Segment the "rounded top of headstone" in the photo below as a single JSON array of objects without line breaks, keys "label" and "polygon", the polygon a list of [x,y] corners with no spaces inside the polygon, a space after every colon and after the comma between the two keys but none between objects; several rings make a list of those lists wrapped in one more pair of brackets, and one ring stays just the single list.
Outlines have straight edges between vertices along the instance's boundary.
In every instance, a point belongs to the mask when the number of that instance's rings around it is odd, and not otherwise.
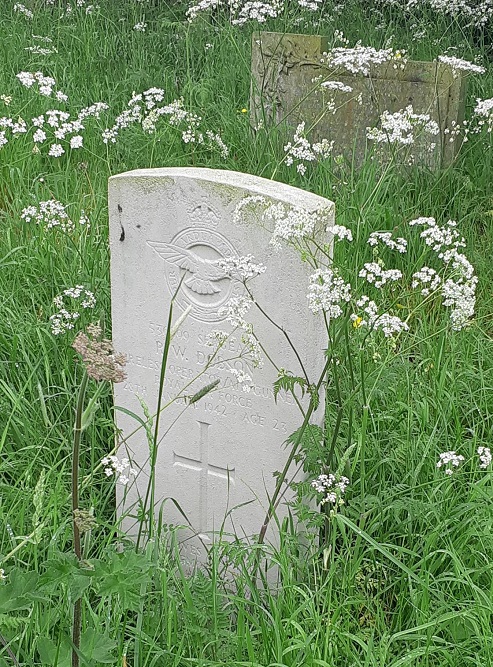
[{"label": "rounded top of headstone", "polygon": [[159,179],[179,179],[209,182],[245,190],[250,194],[256,194],[282,201],[289,205],[310,210],[332,207],[334,203],[328,199],[293,186],[246,173],[227,170],[189,167],[172,167],[166,168],[138,169],[126,172],[110,177],[110,182],[114,183],[120,180],[149,179],[155,181]]}]

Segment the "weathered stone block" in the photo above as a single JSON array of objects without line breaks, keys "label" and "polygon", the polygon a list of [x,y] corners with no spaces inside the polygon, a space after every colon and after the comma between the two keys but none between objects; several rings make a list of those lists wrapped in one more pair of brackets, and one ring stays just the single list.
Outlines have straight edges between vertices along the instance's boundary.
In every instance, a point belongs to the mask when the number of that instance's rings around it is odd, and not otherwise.
[{"label": "weathered stone block", "polygon": [[[306,130],[313,126],[310,136],[315,142],[325,138],[334,142],[333,155],[341,154],[358,165],[362,162],[371,143],[366,138],[366,130],[379,124],[380,115],[386,110],[395,113],[411,105],[415,114],[427,114],[439,125],[439,134],[434,137],[422,135],[415,146],[405,153],[415,162],[434,168],[451,165],[459,147],[459,140],[451,140],[448,131],[464,119],[465,77],[447,65],[436,62],[387,62],[371,66],[368,75],[354,74],[342,67],[329,67],[321,62],[323,55],[328,49],[327,39],[318,36],[262,32],[254,34],[252,40],[252,74],[251,97],[252,121],[256,128],[261,122],[268,126],[285,123],[293,129],[302,121],[306,121]],[[327,81],[338,81],[352,88],[351,92],[324,90],[319,83]]]}]

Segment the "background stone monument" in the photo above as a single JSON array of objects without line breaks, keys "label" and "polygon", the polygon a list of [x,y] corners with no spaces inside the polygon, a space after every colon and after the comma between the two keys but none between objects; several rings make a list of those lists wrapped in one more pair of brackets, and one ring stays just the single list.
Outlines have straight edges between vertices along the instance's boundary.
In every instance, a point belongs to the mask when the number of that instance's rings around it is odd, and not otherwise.
[{"label": "background stone monument", "polygon": [[[286,122],[293,130],[302,121],[306,121],[306,129],[317,123],[309,137],[315,142],[325,138],[334,142],[333,155],[341,154],[358,165],[364,158],[367,143],[366,128],[378,126],[381,113],[386,110],[395,113],[411,105],[415,114],[428,114],[439,125],[439,134],[434,137],[423,137],[423,141],[437,143],[430,151],[418,149],[415,154],[415,161],[433,168],[451,164],[461,142],[457,139],[451,140],[447,131],[463,121],[465,98],[465,77],[447,65],[436,62],[403,62],[400,66],[393,61],[372,65],[367,76],[361,73],[354,74],[343,67],[329,67],[321,62],[323,53],[328,51],[327,39],[319,36],[262,32],[252,34],[252,76],[251,95],[252,123],[257,127],[261,122],[269,126]],[[321,88],[320,82],[339,82],[351,88],[351,92]],[[325,113],[329,100],[336,110]]]},{"label": "background stone monument", "polygon": [[[190,312],[172,340],[166,375],[163,405],[182,392],[189,397],[206,385],[219,379],[218,387],[190,406],[185,399],[169,404],[161,413],[159,453],[157,463],[157,512],[162,506],[165,523],[184,526],[185,520],[169,498],[173,498],[185,512],[194,528],[179,531],[188,559],[203,559],[202,545],[210,543],[216,532],[248,538],[259,532],[275,485],[274,472],[282,469],[289,453],[283,442],[304,420],[291,395],[281,392],[275,403],[272,387],[278,372],[266,358],[263,368],[251,368],[241,354],[241,332],[229,339],[209,369],[206,362],[213,349],[206,344],[211,330],[232,330],[219,311],[232,298],[244,294],[244,284],[217,271],[216,259],[252,254],[267,270],[249,283],[258,302],[278,325],[285,328],[301,356],[307,373],[316,381],[324,364],[325,339],[323,321],[310,313],[306,297],[310,270],[293,249],[276,250],[269,244],[270,232],[262,223],[262,204],[254,202],[239,222],[232,219],[237,205],[248,196],[262,196],[269,202],[311,210],[325,209],[327,225],[333,225],[334,207],[330,201],[299,189],[250,175],[218,170],[186,168],[165,168],[134,171],[111,177],[109,184],[112,314],[114,348],[127,354],[127,381],[115,386],[115,404],[142,416],[141,397],[153,414],[156,410],[160,370],[170,299],[177,290],[174,320],[190,308]],[[130,508],[147,486],[149,450],[144,429],[128,437],[139,425],[121,410],[116,417],[135,467],[142,470],[126,492],[125,509]],[[253,306],[245,317],[253,323],[254,330],[274,363],[299,375],[300,365],[282,333]],[[250,372],[254,386],[250,392],[243,391],[231,370]]]}]

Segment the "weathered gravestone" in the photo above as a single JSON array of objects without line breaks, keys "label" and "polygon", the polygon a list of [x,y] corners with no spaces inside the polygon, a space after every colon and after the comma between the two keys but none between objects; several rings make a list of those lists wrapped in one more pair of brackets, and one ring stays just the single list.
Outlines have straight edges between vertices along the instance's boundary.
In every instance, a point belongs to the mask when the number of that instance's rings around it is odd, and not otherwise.
[{"label": "weathered gravestone", "polygon": [[[179,394],[190,396],[206,384],[219,380],[218,388],[190,406],[185,399],[170,404],[161,413],[159,454],[157,461],[157,512],[166,498],[173,498],[185,512],[193,528],[179,531],[187,559],[203,560],[203,548],[222,528],[225,534],[248,538],[259,532],[275,485],[274,472],[282,469],[288,455],[284,440],[302,424],[302,416],[292,397],[282,391],[275,403],[272,387],[278,372],[266,358],[263,368],[252,368],[242,351],[241,332],[228,340],[209,367],[208,358],[214,349],[206,344],[211,330],[232,330],[219,309],[245,293],[243,283],[220,272],[216,260],[252,254],[267,270],[248,283],[261,306],[278,325],[284,328],[301,356],[307,373],[316,381],[325,361],[323,350],[326,345],[323,323],[309,312],[306,298],[309,270],[293,249],[276,250],[269,243],[271,235],[261,218],[267,202],[314,211],[323,209],[327,226],[333,225],[334,209],[331,201],[296,188],[245,174],[218,170],[186,168],[163,168],[127,172],[110,178],[109,193],[113,338],[115,349],[127,353],[127,381],[115,386],[115,404],[142,416],[140,396],[154,414],[156,410],[160,371],[170,300],[176,292],[174,321],[191,306],[191,310],[172,340],[166,373],[163,405]],[[144,494],[148,479],[148,446],[143,428],[131,436],[139,424],[120,410],[116,418],[135,466],[143,469],[126,492],[125,510]],[[299,376],[301,368],[284,335],[253,306],[245,317],[253,323],[254,331],[275,364]],[[185,520],[172,501],[163,503],[164,522],[184,526]],[[237,205],[251,195],[265,197],[266,203],[252,202],[244,210],[240,220],[232,220]],[[243,391],[231,370],[251,373],[254,386],[250,392]],[[137,532],[127,520],[126,526],[131,534]]]},{"label": "weathered gravestone", "polygon": [[[333,155],[342,155],[359,165],[364,158],[367,144],[366,128],[378,126],[384,110],[395,114],[411,105],[415,114],[427,114],[438,124],[439,132],[436,136],[422,134],[418,140],[416,148],[407,150],[415,162],[434,168],[450,165],[461,143],[457,137],[451,141],[450,131],[463,121],[465,98],[465,77],[448,65],[436,62],[390,61],[370,65],[368,74],[353,73],[343,66],[329,66],[323,63],[323,54],[328,51],[327,39],[319,36],[262,32],[252,36],[252,75],[251,98],[252,122],[255,126],[264,123],[268,126],[285,122],[293,129],[304,120],[307,129],[316,124],[310,136],[315,142],[325,138],[334,142]],[[334,89],[330,82],[338,82],[350,88],[351,92]]]}]

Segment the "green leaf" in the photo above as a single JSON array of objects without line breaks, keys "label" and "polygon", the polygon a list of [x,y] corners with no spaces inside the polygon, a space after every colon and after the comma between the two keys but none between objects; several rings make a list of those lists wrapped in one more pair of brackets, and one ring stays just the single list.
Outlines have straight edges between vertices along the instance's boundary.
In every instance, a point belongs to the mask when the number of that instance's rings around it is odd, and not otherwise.
[{"label": "green leaf", "polygon": [[98,401],[93,402],[91,401],[83,412],[81,422],[81,430],[84,431],[89,427],[93,420],[96,413],[99,410],[101,403]]},{"label": "green leaf", "polygon": [[79,571],[79,564],[76,556],[72,553],[59,552],[55,554],[56,555],[45,563],[45,571],[41,577],[41,581],[43,585],[47,584],[53,581],[57,582],[61,579],[65,580],[69,576]]},{"label": "green leaf", "polygon": [[49,638],[45,637],[39,637],[36,644],[40,659],[43,667],[71,667],[71,646],[68,637],[64,636],[62,638],[61,645],[59,646]]},{"label": "green leaf", "polygon": [[293,394],[297,384],[301,389],[301,395],[304,396],[307,387],[307,383],[305,379],[301,377],[294,376],[285,371],[280,371],[280,375],[273,385],[274,391],[274,397],[276,401],[277,397],[280,390],[284,390]]},{"label": "green leaf", "polygon": [[95,667],[100,664],[113,664],[116,660],[113,653],[117,643],[106,635],[99,633],[93,628],[89,628],[81,635],[81,648],[82,658],[81,663],[91,667]]},{"label": "green leaf", "polygon": [[26,609],[30,608],[34,600],[45,598],[38,592],[38,585],[39,577],[37,573],[33,571],[24,572],[16,568],[9,572],[8,583],[0,587],[0,614],[5,614],[14,611]]},{"label": "green leaf", "polygon": [[52,592],[59,589],[61,585],[66,586],[70,594],[73,599],[78,599],[82,594],[91,584],[92,570],[81,568],[78,560],[74,554],[60,552],[56,556],[45,563],[46,569],[41,578],[41,583],[46,590]]},{"label": "green leaf", "polygon": [[298,440],[300,431],[303,430],[301,436],[299,452],[296,458],[297,462],[299,462],[303,460],[316,463],[319,459],[324,436],[322,428],[318,425],[309,423],[303,428],[302,426],[294,432],[288,436],[286,441],[287,445],[294,445]]},{"label": "green leaf", "polygon": [[104,560],[94,561],[94,568],[92,572],[96,589],[101,596],[111,596],[118,595],[124,608],[136,611],[140,608],[141,601],[140,597],[141,585],[149,582],[151,577],[149,573],[151,564],[145,555],[131,550],[121,553],[109,552]]},{"label": "green leaf", "polygon": [[[89,628],[81,634],[80,653],[80,667],[97,667],[102,664],[116,664],[116,659],[113,654],[117,644],[117,642],[93,628]],[[37,648],[41,662],[44,667],[71,667],[72,661],[72,645],[70,639],[67,635],[63,635],[59,646],[51,639],[47,637],[40,637],[37,641]]]},{"label": "green leaf", "polygon": [[308,387],[308,391],[310,394],[313,405],[313,408],[315,412],[319,406],[320,400],[318,389],[316,384],[310,384]]}]

